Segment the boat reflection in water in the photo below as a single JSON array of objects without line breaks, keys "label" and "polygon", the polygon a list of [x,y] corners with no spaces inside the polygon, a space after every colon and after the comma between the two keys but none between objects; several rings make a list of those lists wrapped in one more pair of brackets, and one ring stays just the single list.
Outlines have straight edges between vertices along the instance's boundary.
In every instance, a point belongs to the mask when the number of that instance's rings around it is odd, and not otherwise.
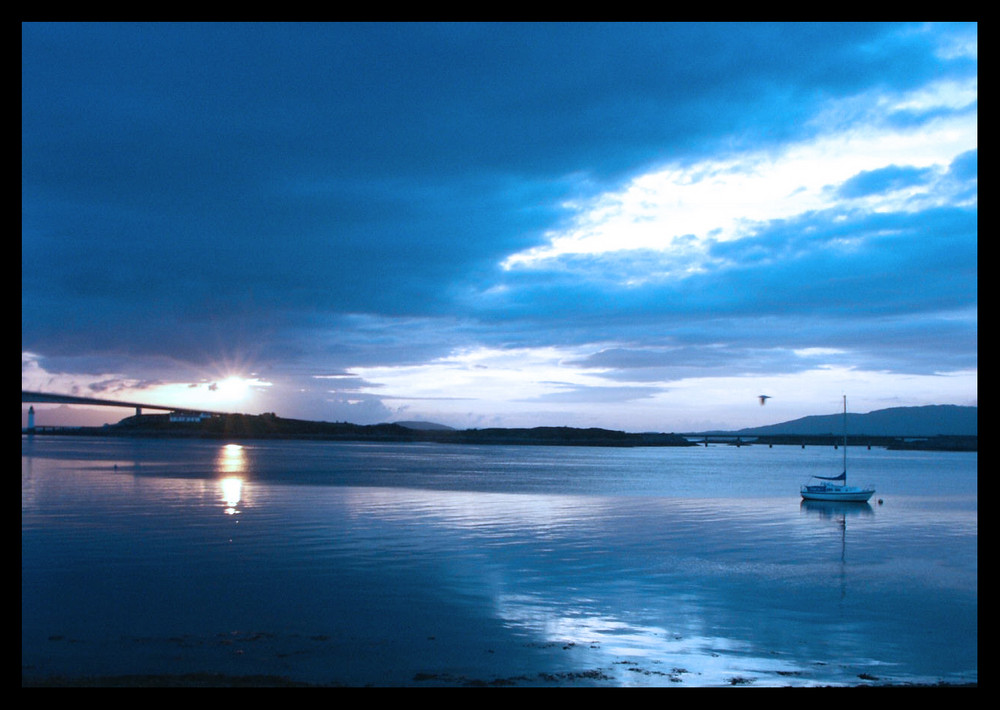
[{"label": "boat reflection in water", "polygon": [[847,518],[855,518],[870,517],[874,515],[874,510],[869,503],[806,500],[801,501],[800,509],[808,515],[817,517],[822,520],[838,525],[841,531],[840,564],[840,599],[843,600],[846,596],[847,581],[846,574],[847,559],[846,554],[846,540]]},{"label": "boat reflection in water", "polygon": [[803,499],[800,505],[800,509],[808,514],[829,520],[844,521],[847,517],[872,516],[875,512],[870,503],[862,504]]}]

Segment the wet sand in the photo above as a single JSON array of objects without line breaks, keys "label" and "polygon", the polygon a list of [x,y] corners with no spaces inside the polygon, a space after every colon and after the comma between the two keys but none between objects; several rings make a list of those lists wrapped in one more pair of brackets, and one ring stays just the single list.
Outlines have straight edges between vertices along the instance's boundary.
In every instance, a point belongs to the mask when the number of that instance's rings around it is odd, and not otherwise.
[{"label": "wet sand", "polygon": [[[117,688],[121,687],[140,688],[206,687],[227,688],[299,688],[374,687],[335,684],[311,684],[277,676],[231,676],[206,673],[177,675],[133,675],[85,678],[52,677],[46,678],[22,676],[21,687],[98,687]],[[525,676],[489,679],[478,679],[442,674],[417,674],[409,685],[394,687],[534,687],[615,686],[611,678],[598,671],[556,674],[540,673],[533,677]],[[977,688],[977,683],[956,684],[950,683],[921,684],[907,683],[880,683],[877,678],[859,680],[853,687],[914,688]],[[729,684],[734,687],[755,685],[752,680],[734,677]],[[674,681],[683,686],[683,679],[679,677]],[[828,688],[833,686],[810,686]]]}]

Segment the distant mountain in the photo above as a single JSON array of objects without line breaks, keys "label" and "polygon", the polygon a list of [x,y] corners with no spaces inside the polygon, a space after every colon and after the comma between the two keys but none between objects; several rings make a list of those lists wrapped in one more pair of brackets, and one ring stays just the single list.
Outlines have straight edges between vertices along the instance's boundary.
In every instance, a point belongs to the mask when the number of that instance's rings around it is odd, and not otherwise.
[{"label": "distant mountain", "polygon": [[[901,407],[878,410],[865,414],[847,414],[847,431],[849,435],[915,437],[938,436],[978,436],[978,407],[950,405],[929,405],[918,407]],[[768,426],[742,429],[735,433],[742,435],[812,435],[839,434],[843,432],[843,413],[827,415],[816,415]]]},{"label": "distant mountain", "polygon": [[454,429],[446,425],[422,421],[401,421],[393,423],[408,429],[423,431],[454,431]]}]

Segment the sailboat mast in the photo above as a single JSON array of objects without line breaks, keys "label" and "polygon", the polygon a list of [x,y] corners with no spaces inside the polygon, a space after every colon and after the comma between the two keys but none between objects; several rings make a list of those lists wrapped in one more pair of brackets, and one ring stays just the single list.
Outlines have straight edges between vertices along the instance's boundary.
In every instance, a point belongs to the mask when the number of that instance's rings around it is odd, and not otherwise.
[{"label": "sailboat mast", "polygon": [[844,481],[844,485],[846,485],[847,456],[847,420],[846,395],[843,395],[843,461]]}]

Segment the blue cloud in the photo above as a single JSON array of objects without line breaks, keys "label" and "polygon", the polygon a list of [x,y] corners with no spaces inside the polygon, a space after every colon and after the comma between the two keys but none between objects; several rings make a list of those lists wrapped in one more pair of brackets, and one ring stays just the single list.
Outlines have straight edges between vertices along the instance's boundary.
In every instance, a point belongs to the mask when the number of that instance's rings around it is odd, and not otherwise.
[{"label": "blue cloud", "polygon": [[957,157],[952,163],[950,167],[950,172],[959,180],[968,182],[977,181],[978,175],[978,150],[972,150],[964,153]]},{"label": "blue cloud", "polygon": [[887,167],[860,173],[844,183],[837,190],[838,195],[845,198],[857,198],[875,194],[895,191],[918,185],[926,184],[934,176],[934,170],[929,168],[918,168],[892,165]]}]

